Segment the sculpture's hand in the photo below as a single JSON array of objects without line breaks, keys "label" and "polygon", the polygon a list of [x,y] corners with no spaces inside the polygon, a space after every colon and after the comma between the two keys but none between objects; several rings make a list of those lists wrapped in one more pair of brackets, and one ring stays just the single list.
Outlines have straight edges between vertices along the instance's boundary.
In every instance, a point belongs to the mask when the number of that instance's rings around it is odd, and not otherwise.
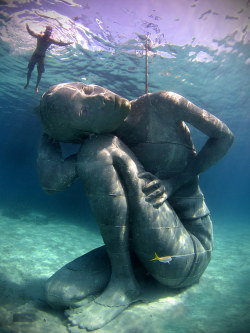
[{"label": "sculpture's hand", "polygon": [[142,190],[143,192],[146,196],[145,200],[153,205],[153,207],[157,209],[164,203],[167,198],[167,196],[165,192],[165,188],[157,177],[152,174],[148,172],[143,172],[139,174],[138,175],[139,178],[144,180],[144,185],[142,185]]}]

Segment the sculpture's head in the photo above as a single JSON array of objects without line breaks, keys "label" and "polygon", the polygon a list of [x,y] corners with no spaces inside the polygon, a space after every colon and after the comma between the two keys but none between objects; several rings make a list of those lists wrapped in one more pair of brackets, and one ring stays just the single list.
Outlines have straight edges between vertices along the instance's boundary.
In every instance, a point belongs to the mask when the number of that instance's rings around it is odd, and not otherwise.
[{"label": "sculpture's head", "polygon": [[110,91],[102,87],[95,85],[87,85],[80,82],[74,82],[72,83],[64,83],[53,86],[43,95],[39,107],[35,109],[40,116],[44,132],[54,139],[65,142],[73,142],[75,143],[82,142],[85,137],[92,133],[98,134],[103,133],[110,133],[119,127],[128,114],[131,107],[129,101]]}]

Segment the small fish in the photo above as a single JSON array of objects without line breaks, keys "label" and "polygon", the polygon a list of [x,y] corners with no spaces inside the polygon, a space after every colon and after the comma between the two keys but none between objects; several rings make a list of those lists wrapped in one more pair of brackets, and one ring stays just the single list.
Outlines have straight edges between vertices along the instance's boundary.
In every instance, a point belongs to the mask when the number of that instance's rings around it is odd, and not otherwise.
[{"label": "small fish", "polygon": [[172,258],[171,256],[159,257],[158,256],[156,252],[155,253],[155,258],[151,259],[151,261],[155,261],[155,260],[159,261],[163,263],[167,263],[170,264],[171,260],[172,262]]}]

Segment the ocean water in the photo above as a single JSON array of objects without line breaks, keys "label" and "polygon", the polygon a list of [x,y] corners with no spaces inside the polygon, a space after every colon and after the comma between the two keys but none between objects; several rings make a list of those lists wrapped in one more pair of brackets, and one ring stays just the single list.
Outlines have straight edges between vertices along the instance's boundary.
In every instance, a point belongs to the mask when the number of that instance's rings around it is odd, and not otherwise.
[{"label": "ocean water", "polygon": [[[51,309],[44,300],[43,286],[46,280],[63,265],[77,257],[103,244],[80,182],[63,192],[54,196],[45,194],[39,185],[36,167],[37,151],[42,130],[38,117],[32,111],[38,104],[43,93],[52,85],[63,82],[81,81],[85,83],[101,85],[131,100],[145,93],[145,53],[143,36],[147,35],[150,40],[149,63],[149,92],[168,90],[181,94],[197,105],[209,111],[226,123],[235,135],[235,142],[224,158],[199,177],[214,226],[214,248],[212,260],[199,283],[183,292],[174,292],[158,286],[145,291],[144,301],[130,307],[110,323],[96,332],[145,333],[149,332],[164,333],[198,332],[203,333],[245,333],[250,331],[250,213],[250,153],[249,149],[250,107],[250,59],[249,28],[250,8],[249,1],[219,0],[137,0],[112,1],[90,0],[48,0],[26,1],[2,0],[0,4],[0,167],[0,332],[41,333],[63,333],[68,331],[66,318],[62,312]],[[43,31],[46,25],[53,26],[53,38],[74,42],[70,47],[51,47],[47,52],[45,70],[39,88],[39,93],[35,94],[36,68],[33,72],[29,88],[23,89],[26,82],[27,65],[35,45],[35,39],[29,36],[25,28],[27,22],[35,32]],[[191,132],[198,150],[207,138],[191,127]],[[63,147],[65,154],[77,148],[69,144]],[[73,328],[69,332],[86,332],[82,329]]]}]

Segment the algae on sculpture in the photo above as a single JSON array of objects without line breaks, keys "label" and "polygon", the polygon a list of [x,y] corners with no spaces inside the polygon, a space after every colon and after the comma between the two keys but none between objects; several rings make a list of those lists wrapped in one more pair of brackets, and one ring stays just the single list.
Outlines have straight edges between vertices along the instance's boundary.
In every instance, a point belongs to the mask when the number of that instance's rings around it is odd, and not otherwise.
[{"label": "algae on sculpture", "polygon": [[[170,288],[180,288],[189,286],[199,281],[210,260],[213,241],[212,224],[204,198],[199,186],[198,175],[203,172],[223,157],[233,143],[233,135],[226,125],[213,115],[193,104],[183,97],[172,92],[162,91],[144,95],[131,102],[101,87],[77,82],[60,84],[52,87],[43,96],[39,110],[44,133],[41,140],[38,157],[39,178],[43,189],[49,193],[55,193],[65,189],[78,179],[82,181],[85,192],[104,241],[105,245],[84,255],[63,267],[48,280],[46,287],[47,300],[51,305],[70,309],[65,312],[71,324],[89,330],[94,330],[104,326],[140,297],[140,276],[134,274],[138,267],[143,267],[145,273],[149,274],[158,282]],[[208,140],[197,155],[186,121],[208,136]],[[59,141],[81,143],[79,152],[63,160]],[[91,302],[84,302],[84,298],[99,294]]]}]

